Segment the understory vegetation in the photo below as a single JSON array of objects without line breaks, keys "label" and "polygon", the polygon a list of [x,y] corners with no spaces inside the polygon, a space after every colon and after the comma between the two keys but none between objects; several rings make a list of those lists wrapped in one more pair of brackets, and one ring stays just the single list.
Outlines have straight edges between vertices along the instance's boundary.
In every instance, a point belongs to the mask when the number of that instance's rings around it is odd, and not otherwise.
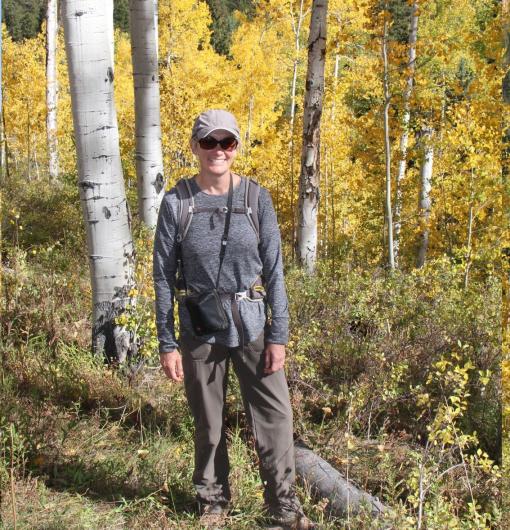
[{"label": "understory vegetation", "polygon": [[[315,498],[305,483],[298,487],[306,512],[329,528],[416,528],[441,529],[502,528],[504,517],[500,507],[501,423],[500,397],[501,287],[498,276],[474,271],[466,289],[462,269],[445,258],[433,260],[421,270],[391,273],[377,266],[355,266],[346,260],[322,261],[315,276],[308,277],[292,265],[288,248],[287,282],[292,316],[287,368],[295,419],[295,436],[322,456],[354,483],[380,498],[390,508],[385,516],[374,521],[364,513],[341,519],[328,514],[326,500]],[[159,370],[155,348],[150,276],[150,240],[139,231],[136,304],[127,315],[125,324],[138,337],[141,355],[127,366],[109,367],[89,353],[91,296],[78,195],[74,182],[53,188],[41,181],[12,181],[3,194],[0,368],[0,514],[3,527],[35,529],[199,528],[191,482],[193,461],[192,424],[182,387],[168,382]],[[246,422],[237,385],[231,381],[227,417],[234,504],[228,528],[256,529],[262,520],[262,487],[259,481],[253,439]]]}]

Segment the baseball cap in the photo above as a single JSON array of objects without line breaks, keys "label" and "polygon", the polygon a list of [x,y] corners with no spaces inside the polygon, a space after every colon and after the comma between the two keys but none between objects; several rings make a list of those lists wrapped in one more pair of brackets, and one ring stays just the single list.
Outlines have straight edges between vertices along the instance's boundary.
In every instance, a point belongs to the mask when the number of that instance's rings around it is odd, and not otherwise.
[{"label": "baseball cap", "polygon": [[235,117],[228,111],[220,109],[211,109],[200,114],[195,120],[192,131],[192,139],[199,140],[204,138],[216,130],[225,130],[233,134],[236,139],[240,142],[240,134],[238,125]]}]

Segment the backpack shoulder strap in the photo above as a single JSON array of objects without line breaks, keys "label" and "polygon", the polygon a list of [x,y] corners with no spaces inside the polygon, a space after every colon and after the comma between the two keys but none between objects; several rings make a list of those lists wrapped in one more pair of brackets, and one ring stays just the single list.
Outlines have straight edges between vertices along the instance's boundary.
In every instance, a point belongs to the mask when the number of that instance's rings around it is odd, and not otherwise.
[{"label": "backpack shoulder strap", "polygon": [[259,228],[258,206],[258,202],[260,190],[260,186],[257,182],[250,178],[246,178],[245,195],[245,202],[246,214],[250,223],[252,226],[257,236],[257,240],[259,240],[260,226]]},{"label": "backpack shoulder strap", "polygon": [[180,179],[176,185],[177,193],[179,200],[179,215],[177,240],[180,244],[183,241],[187,234],[193,216],[194,206],[194,199],[188,179]]}]

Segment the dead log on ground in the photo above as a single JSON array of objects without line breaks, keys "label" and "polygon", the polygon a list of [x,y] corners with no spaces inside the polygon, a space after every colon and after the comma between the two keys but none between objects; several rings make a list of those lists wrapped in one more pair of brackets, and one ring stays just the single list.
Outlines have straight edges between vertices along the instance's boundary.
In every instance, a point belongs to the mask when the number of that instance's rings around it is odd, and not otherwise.
[{"label": "dead log on ground", "polygon": [[325,498],[329,500],[328,508],[331,514],[342,517],[348,514],[356,514],[364,507],[371,511],[371,515],[375,517],[388,510],[377,498],[358,488],[348,481],[334,468],[327,462],[311,450],[300,445],[295,445],[296,472],[299,478],[303,480],[319,498]]}]

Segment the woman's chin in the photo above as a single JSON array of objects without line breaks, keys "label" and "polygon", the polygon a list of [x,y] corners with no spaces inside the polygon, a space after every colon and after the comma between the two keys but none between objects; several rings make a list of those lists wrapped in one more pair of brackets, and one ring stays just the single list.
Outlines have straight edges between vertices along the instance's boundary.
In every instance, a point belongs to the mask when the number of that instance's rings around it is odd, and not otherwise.
[{"label": "woman's chin", "polygon": [[228,165],[222,164],[220,165],[214,164],[210,165],[208,165],[205,169],[209,174],[217,176],[221,176],[228,172],[230,168],[229,167]]}]

